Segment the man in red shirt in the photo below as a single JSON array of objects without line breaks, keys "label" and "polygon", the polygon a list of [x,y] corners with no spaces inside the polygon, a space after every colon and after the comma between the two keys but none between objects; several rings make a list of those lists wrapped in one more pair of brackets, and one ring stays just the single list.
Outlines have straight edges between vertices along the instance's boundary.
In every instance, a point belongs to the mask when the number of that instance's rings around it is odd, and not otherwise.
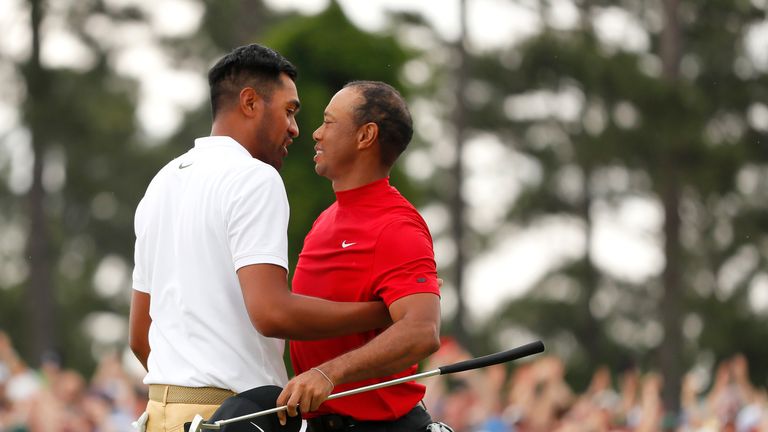
[{"label": "man in red shirt", "polygon": [[311,432],[353,431],[423,431],[432,420],[419,403],[424,395],[424,386],[411,382],[324,402],[329,394],[410,375],[416,371],[416,363],[438,350],[440,317],[439,291],[431,237],[425,222],[415,209],[389,182],[389,171],[412,137],[412,121],[404,100],[394,88],[382,82],[356,81],[348,84],[333,97],[325,110],[323,124],[314,132],[316,173],[331,180],[337,200],[318,217],[306,238],[297,265],[292,286],[294,293],[343,302],[382,300],[389,309],[393,322],[389,328],[322,340],[291,342],[291,359],[297,376],[289,382],[277,400],[278,405],[288,405],[288,415],[297,415],[296,406],[303,412]]}]

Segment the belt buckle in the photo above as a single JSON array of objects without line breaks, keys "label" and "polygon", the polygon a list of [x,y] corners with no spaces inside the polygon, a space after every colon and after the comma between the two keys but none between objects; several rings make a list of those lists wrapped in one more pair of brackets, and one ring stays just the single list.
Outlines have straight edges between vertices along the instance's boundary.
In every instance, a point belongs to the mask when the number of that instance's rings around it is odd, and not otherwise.
[{"label": "belt buckle", "polygon": [[330,415],[324,416],[323,421],[325,428],[330,431],[338,431],[345,430],[349,425],[345,418],[339,415],[332,414]]}]

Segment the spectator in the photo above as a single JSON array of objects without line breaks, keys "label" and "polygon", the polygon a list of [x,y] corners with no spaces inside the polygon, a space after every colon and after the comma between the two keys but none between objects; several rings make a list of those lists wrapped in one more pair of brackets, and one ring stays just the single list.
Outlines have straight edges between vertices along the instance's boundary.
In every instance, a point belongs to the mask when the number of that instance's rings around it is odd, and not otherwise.
[{"label": "spectator", "polygon": [[[573,393],[565,380],[565,363],[557,356],[547,355],[513,364],[512,374],[507,373],[507,364],[464,372],[460,374],[426,379],[427,389],[424,402],[433,418],[451,425],[458,432],[656,432],[662,430],[661,424],[664,414],[661,401],[662,377],[656,372],[641,373],[637,366],[630,365],[619,372],[614,387],[608,366],[598,366],[587,388],[582,394]],[[51,352],[46,354],[39,371],[28,367],[17,354],[6,334],[0,331],[0,432],[132,432],[131,421],[144,409],[146,389],[138,378],[129,375],[115,352],[102,356],[90,381],[77,372],[64,368],[60,357]],[[745,355],[738,354],[723,360],[717,365],[710,389],[706,391],[707,376],[700,370],[686,374],[681,389],[681,422],[676,432],[768,432],[768,394],[765,386],[757,386],[749,380],[749,365]],[[440,350],[427,360],[424,369],[429,370],[470,358],[469,353],[451,338],[443,338]]]},{"label": "spectator", "polygon": [[111,353],[102,357],[90,383],[78,372],[68,369],[62,369],[61,358],[52,351],[43,355],[40,370],[31,369],[20,359],[6,334],[0,331],[0,432],[132,432],[131,422],[142,410],[147,401],[138,396],[146,392],[139,380],[128,375],[116,354]]}]

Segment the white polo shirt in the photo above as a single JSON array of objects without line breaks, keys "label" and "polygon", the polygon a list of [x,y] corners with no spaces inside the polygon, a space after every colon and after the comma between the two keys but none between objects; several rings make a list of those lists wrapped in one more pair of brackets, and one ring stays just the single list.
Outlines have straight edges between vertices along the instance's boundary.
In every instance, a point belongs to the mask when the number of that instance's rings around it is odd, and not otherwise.
[{"label": "white polo shirt", "polygon": [[239,392],[262,385],[286,385],[287,375],[283,360],[284,340],[264,337],[254,329],[246,310],[236,270],[247,265],[265,263],[287,267],[287,231],[289,207],[282,179],[274,168],[252,157],[238,142],[228,137],[197,138],[194,148],[164,166],[151,182],[136,211],[135,220],[136,243],[133,289],[151,294],[149,340],[151,351],[148,360],[148,373],[143,382],[149,384],[168,384],[194,387],[211,386]]}]

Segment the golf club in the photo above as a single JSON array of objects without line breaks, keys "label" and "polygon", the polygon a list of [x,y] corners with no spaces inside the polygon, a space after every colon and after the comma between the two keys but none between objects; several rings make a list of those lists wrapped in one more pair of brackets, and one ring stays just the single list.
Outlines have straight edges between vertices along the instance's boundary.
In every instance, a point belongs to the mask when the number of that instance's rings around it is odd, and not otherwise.
[{"label": "golf club", "polygon": [[[531,355],[543,352],[545,348],[541,341],[536,341],[512,349],[440,367],[436,369],[419,373],[396,379],[332,394],[326,400],[331,400],[364,392],[391,386],[406,382],[438,375],[443,375],[481,368],[522,358]],[[189,428],[189,432],[200,432],[204,430],[219,430],[224,425],[278,412],[287,409],[286,405],[224,420],[219,420],[212,423],[205,423],[201,415],[196,415]]]}]

